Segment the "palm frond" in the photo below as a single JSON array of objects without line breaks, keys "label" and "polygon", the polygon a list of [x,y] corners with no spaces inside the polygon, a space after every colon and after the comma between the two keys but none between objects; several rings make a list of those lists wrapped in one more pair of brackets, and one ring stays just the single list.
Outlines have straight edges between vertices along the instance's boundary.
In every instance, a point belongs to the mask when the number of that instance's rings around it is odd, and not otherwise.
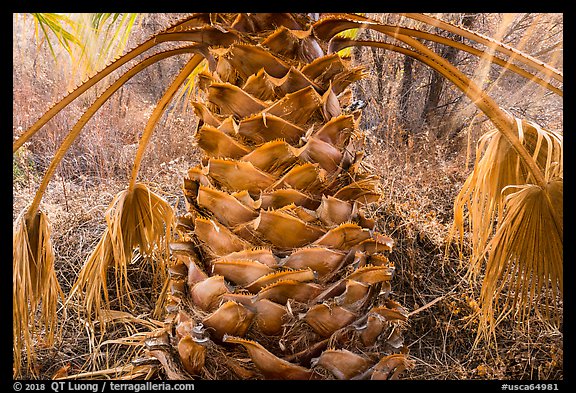
[{"label": "palm frond", "polygon": [[[162,97],[149,119],[139,144],[134,163],[130,185],[114,197],[106,213],[107,228],[96,248],[86,261],[72,290],[72,294],[80,293],[83,304],[82,308],[89,319],[93,316],[101,322],[101,329],[105,329],[105,323],[102,317],[104,311],[110,308],[110,304],[107,291],[107,281],[106,276],[109,268],[113,268],[115,275],[115,285],[119,302],[122,307],[125,297],[133,307],[128,276],[128,269],[135,248],[144,256],[154,256],[156,250],[167,251],[174,213],[170,205],[156,193],[151,192],[145,184],[136,182],[137,176],[148,142],[157,123],[168,104],[188,76],[203,59],[195,54],[181,71]],[[167,262],[165,257],[160,259],[158,264],[161,282]]]},{"label": "palm frond", "polygon": [[50,238],[50,225],[45,212],[39,211],[30,216],[28,207],[16,219],[13,231],[13,366],[14,377],[19,376],[22,370],[22,353],[26,350],[28,370],[35,375],[35,365],[36,359],[35,346],[41,339],[45,345],[52,346],[60,331],[57,327],[57,308],[58,302],[64,295],[57,280],[54,268],[54,253]]},{"label": "palm frond", "polygon": [[[470,234],[471,250],[471,273],[477,274],[482,264],[482,257],[490,239],[494,234],[496,223],[501,222],[504,208],[505,188],[511,185],[525,185],[535,182],[525,164],[501,133],[496,130],[485,132],[477,144],[476,161],[473,171],[466,180],[454,203],[454,224],[448,238],[452,238],[458,231],[460,244],[464,245],[465,221],[468,220],[468,227]],[[542,170],[546,179],[563,177],[563,159],[562,136],[552,131],[545,130],[535,125],[523,127],[521,121],[517,118],[518,138],[537,164]],[[559,211],[558,207],[554,208]]]},{"label": "palm frond", "polygon": [[[44,193],[58,165],[87,122],[113,93],[119,89],[125,82],[145,67],[171,55],[190,52],[185,48],[172,51],[161,52],[146,59],[129,70],[119,78],[87,109],[67,135],[53,158],[31,203],[26,212],[27,216],[41,215],[39,219],[29,222],[23,217],[16,221],[13,241],[14,257],[14,286],[25,294],[31,291],[23,284],[28,280],[35,284],[38,279],[30,276],[29,270],[24,270],[32,261],[43,266],[53,266],[53,252],[51,248],[49,230],[45,215],[38,211]],[[88,259],[79,278],[79,283],[72,292],[79,290],[78,285],[84,285],[81,289],[86,291],[84,306],[89,315],[101,309],[100,294],[104,291],[106,304],[108,300],[106,289],[106,272],[114,257],[111,243],[112,239],[107,229],[98,245]],[[148,199],[150,206],[136,207],[136,220],[149,216],[151,219],[143,221],[148,231],[158,230],[163,234],[163,225],[170,226],[172,215],[170,205],[159,200],[154,193]],[[28,313],[23,313],[22,299],[36,299],[29,296],[15,295],[14,311],[20,314],[14,316],[14,320],[20,327],[14,331],[25,331],[23,344],[19,335],[14,344],[20,348],[29,347],[31,339],[27,329],[19,329],[28,324]],[[149,246],[157,243],[157,239],[151,233],[135,234],[143,239],[137,245],[148,252],[148,248],[143,247],[147,240],[151,241]],[[48,318],[56,318],[55,309],[53,313],[46,311],[44,324],[55,323]],[[129,256],[124,256],[118,266],[123,266]],[[27,251],[32,243],[41,245]],[[14,359],[19,368],[21,361],[19,357]],[[59,285],[56,281],[49,283],[51,287]],[[45,298],[53,302],[53,296]],[[95,277],[93,281],[86,281],[91,277]],[[19,355],[21,351],[19,349],[14,352]],[[143,199],[136,196],[136,201]],[[140,191],[134,191],[139,196]],[[134,225],[137,220],[128,225]],[[127,242],[132,245],[132,239]],[[117,251],[116,256],[122,256]],[[143,187],[138,185],[138,190]]]},{"label": "palm frond", "polygon": [[[31,13],[34,18],[36,39],[38,40],[42,38],[46,40],[53,56],[55,60],[58,59],[50,37],[54,36],[60,44],[72,58],[73,56],[74,46],[82,48],[83,44],[75,32],[77,28],[77,23],[72,19],[64,15],[55,13]],[[39,30],[43,32],[42,37],[39,34]]]},{"label": "palm frond", "polygon": [[[460,248],[468,243],[463,236],[468,231],[471,248],[468,275],[473,279],[484,273],[480,301],[481,308],[479,330],[479,336],[490,340],[497,324],[510,312],[520,313],[520,320],[526,317],[526,308],[530,306],[546,320],[558,323],[558,314],[549,312],[550,306],[534,300],[548,288],[560,288],[560,292],[551,289],[544,298],[547,302],[551,294],[554,303],[561,297],[562,279],[562,248],[563,228],[562,223],[563,155],[562,136],[533,124],[523,127],[521,121],[517,119],[519,139],[542,171],[547,182],[546,189],[534,184],[534,179],[528,169],[507,140],[496,130],[485,133],[478,142],[476,163],[473,171],[466,180],[454,203],[454,222],[449,235],[450,240],[458,233]],[[499,295],[506,291],[509,298],[501,310],[495,315]]]},{"label": "palm frond", "polygon": [[101,322],[101,329],[105,328],[104,313],[111,308],[108,292],[107,275],[110,267],[114,270],[115,278],[116,296],[121,307],[126,301],[132,305],[131,288],[128,276],[128,268],[132,261],[133,250],[138,249],[141,255],[152,257],[156,264],[156,271],[161,281],[165,273],[165,267],[166,261],[161,252],[167,249],[167,243],[170,238],[171,228],[174,215],[172,208],[168,202],[152,191],[144,183],[136,183],[132,190],[126,189],[117,194],[111,203],[106,213],[107,226],[99,242],[84,264],[72,288],[69,298],[79,295],[82,303],[81,310],[89,320],[95,319]]},{"label": "palm frond", "polygon": [[140,14],[132,13],[98,13],[94,14],[73,14],[76,21],[76,35],[82,43],[80,52],[76,51],[77,60],[74,66],[81,71],[83,75],[88,75],[96,70],[100,69],[110,61],[123,53],[126,47],[127,42],[131,32],[140,18]]},{"label": "palm frond", "polygon": [[[563,205],[563,183],[560,178],[549,181],[546,192],[536,185],[508,186],[504,191],[511,192],[504,198],[505,212],[497,231],[486,249],[487,256],[486,271],[482,284],[480,300],[480,320],[477,342],[482,338],[488,340],[494,336],[496,326],[508,313],[514,313],[516,321],[523,322],[533,312],[544,320],[559,326],[563,286],[563,240],[562,231],[556,227],[551,211]],[[504,302],[499,302],[499,297],[505,297]]]}]

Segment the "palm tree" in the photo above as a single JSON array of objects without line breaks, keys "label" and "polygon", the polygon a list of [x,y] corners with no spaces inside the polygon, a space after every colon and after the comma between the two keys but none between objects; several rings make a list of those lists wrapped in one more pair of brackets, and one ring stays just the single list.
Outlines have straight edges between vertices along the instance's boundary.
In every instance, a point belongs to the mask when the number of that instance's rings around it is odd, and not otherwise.
[{"label": "palm tree", "polygon": [[[376,230],[366,206],[380,201],[379,179],[363,168],[363,132],[359,128],[360,109],[355,111],[348,86],[363,77],[363,70],[338,54],[351,46],[371,46],[404,54],[432,68],[465,93],[496,127],[479,147],[479,160],[455,204],[455,230],[464,231],[465,212],[474,235],[473,272],[477,273],[485,255],[489,254],[482,295],[481,333],[492,332],[500,317],[513,309],[521,309],[548,290],[556,301],[562,292],[562,136],[509,114],[463,73],[419,40],[438,42],[482,57],[486,52],[463,43],[420,30],[384,24],[356,14],[327,14],[317,20],[310,14],[192,14],[125,53],[53,106],[14,143],[14,152],[58,112],[100,80],[131,61],[136,62],[98,97],[74,126],[55,157],[27,217],[34,217],[51,172],[83,127],[103,103],[129,79],[149,65],[171,56],[191,56],[189,60],[166,90],[146,124],[136,157],[129,186],[112,201],[106,216],[107,228],[100,242],[86,262],[70,295],[81,298],[86,318],[104,323],[102,311],[109,307],[106,274],[113,266],[119,298],[130,292],[125,270],[135,248],[145,255],[153,255],[170,241],[171,258],[158,258],[159,271],[169,271],[163,298],[165,325],[145,344],[150,358],[162,367],[169,378],[215,378],[208,370],[219,370],[219,377],[285,379],[395,379],[412,364],[401,336],[408,323],[408,312],[390,295],[395,266],[387,258],[394,240]],[[187,78],[205,60],[209,69],[198,74],[198,84],[203,93],[193,103],[199,122],[195,136],[204,156],[201,165],[190,169],[183,183],[187,213],[175,219],[171,206],[137,180],[140,163],[156,123]],[[561,82],[562,73],[494,40],[422,14],[403,14],[409,18],[435,26],[487,46],[510,60],[494,55],[489,60],[560,94],[555,85],[512,63],[512,58]],[[33,224],[22,221],[15,231],[14,244],[22,247],[12,260],[15,267],[29,266],[41,257],[26,252],[24,236],[37,237]],[[392,38],[396,43],[360,40],[340,35],[349,29],[371,29]],[[494,305],[505,283],[513,282],[514,295],[494,321]],[[162,42],[186,42],[180,46],[138,58]],[[556,315],[552,306],[544,308],[544,316]],[[494,165],[494,156],[507,158],[503,164]],[[17,337],[23,323],[13,326]],[[250,355],[250,365],[238,360]]]}]

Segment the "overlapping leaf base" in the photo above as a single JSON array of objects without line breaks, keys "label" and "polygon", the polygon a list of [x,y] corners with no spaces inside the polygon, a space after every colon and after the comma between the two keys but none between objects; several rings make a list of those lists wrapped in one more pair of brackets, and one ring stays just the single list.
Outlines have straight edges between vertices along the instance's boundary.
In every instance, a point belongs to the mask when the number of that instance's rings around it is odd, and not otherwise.
[{"label": "overlapping leaf base", "polygon": [[389,296],[395,266],[386,258],[394,240],[373,230],[376,222],[365,214],[365,206],[380,200],[379,179],[361,168],[363,135],[358,128],[359,111],[348,113],[351,94],[346,86],[362,77],[362,71],[335,54],[324,55],[325,44],[314,39],[307,17],[285,14],[213,15],[210,28],[234,39],[223,46],[212,45],[205,51],[211,69],[200,75],[201,100],[194,104],[200,120],[195,139],[205,154],[202,164],[190,169],[183,188],[189,212],[178,220],[179,239],[172,244],[173,261],[167,308],[169,328],[147,343],[151,354],[159,358],[170,378],[243,379],[396,379],[410,364],[401,335],[407,323],[407,311]]}]

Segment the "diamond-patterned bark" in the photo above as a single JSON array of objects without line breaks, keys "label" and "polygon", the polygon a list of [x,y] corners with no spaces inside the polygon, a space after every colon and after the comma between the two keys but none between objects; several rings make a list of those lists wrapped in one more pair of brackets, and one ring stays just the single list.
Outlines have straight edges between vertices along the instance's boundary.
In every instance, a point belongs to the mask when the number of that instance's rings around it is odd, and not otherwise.
[{"label": "diamond-patterned bark", "polygon": [[396,378],[409,364],[401,336],[407,321],[407,312],[389,296],[395,268],[385,255],[393,248],[393,239],[374,230],[375,221],[366,215],[366,204],[379,202],[379,179],[362,168],[363,132],[358,128],[360,111],[345,113],[351,96],[347,86],[361,77],[363,72],[335,54],[325,54],[325,43],[316,40],[306,17],[286,14],[243,14],[212,19],[214,29],[238,39],[229,45],[209,48],[211,69],[200,74],[199,82],[204,98],[193,104],[200,120],[195,139],[205,155],[201,165],[190,169],[184,183],[187,213],[178,222],[179,241],[174,243],[167,322],[174,328],[165,330],[178,366],[191,377],[207,378],[207,359],[221,359],[234,378],[307,379]]}]

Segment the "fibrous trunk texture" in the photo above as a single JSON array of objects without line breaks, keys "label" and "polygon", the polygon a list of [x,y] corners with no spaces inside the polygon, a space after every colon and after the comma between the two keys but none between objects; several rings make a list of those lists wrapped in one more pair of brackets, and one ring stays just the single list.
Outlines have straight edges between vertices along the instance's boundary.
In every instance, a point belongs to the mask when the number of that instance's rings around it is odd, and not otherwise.
[{"label": "fibrous trunk texture", "polygon": [[149,352],[161,361],[169,377],[213,379],[395,379],[411,364],[401,335],[407,324],[407,311],[389,295],[395,266],[386,258],[393,246],[393,239],[375,230],[375,221],[368,215],[368,206],[380,199],[379,179],[363,168],[363,132],[358,128],[360,111],[354,111],[349,85],[362,77],[362,70],[336,54],[327,54],[324,45],[312,36],[309,16],[285,14],[220,15],[211,21],[212,34],[230,35],[229,44],[207,50],[209,69],[199,75],[200,100],[193,103],[199,117],[196,139],[204,154],[201,165],[191,168],[183,184],[187,213],[178,218],[177,239],[171,244],[172,258],[167,304],[167,327],[148,341]]}]

